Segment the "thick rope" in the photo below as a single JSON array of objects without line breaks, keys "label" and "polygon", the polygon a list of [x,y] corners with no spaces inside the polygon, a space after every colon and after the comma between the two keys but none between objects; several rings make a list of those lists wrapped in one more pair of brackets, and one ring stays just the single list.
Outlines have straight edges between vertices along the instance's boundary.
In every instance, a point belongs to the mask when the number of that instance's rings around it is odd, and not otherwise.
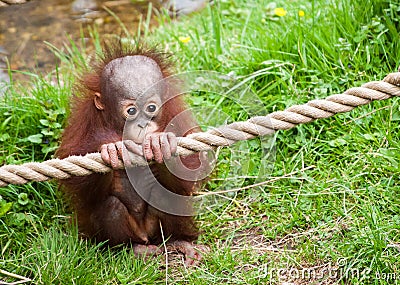
[{"label": "thick rope", "polygon": [[[256,116],[244,122],[237,122],[202,133],[193,133],[185,137],[178,137],[178,155],[188,155],[195,152],[211,150],[221,146],[229,146],[238,141],[247,140],[257,137],[271,134],[278,130],[284,130],[292,128],[299,124],[311,122],[317,119],[327,118],[339,113],[349,112],[358,106],[365,105],[376,100],[384,100],[396,96],[400,96],[400,72],[388,74],[382,81],[370,82],[348,90],[341,94],[332,95],[324,99],[313,100],[303,105],[295,105],[283,111],[274,112],[266,116]],[[10,184],[24,184],[30,181],[45,181],[51,179],[66,179],[72,176],[85,176],[95,173],[107,173],[113,169],[104,163],[99,153],[92,153],[84,156],[71,156],[64,159],[54,159],[38,163],[28,163],[20,165],[7,165],[0,167],[0,187],[4,187]],[[143,157],[131,153],[132,165],[143,166],[148,164]],[[124,168],[123,162],[121,161],[116,169]]]}]

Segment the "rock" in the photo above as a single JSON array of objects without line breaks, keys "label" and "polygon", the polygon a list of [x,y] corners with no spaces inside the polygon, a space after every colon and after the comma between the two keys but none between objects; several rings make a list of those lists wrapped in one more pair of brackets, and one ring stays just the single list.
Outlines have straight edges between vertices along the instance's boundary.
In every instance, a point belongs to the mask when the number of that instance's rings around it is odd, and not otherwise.
[{"label": "rock", "polygon": [[13,4],[22,4],[28,2],[28,0],[1,0],[0,2],[2,2],[10,5]]},{"label": "rock", "polygon": [[174,14],[177,15],[186,15],[200,10],[204,8],[210,1],[208,0],[168,0],[166,1],[161,1],[163,6],[169,10]]},{"label": "rock", "polygon": [[74,0],[71,6],[72,13],[80,14],[82,13],[86,13],[91,11],[95,11],[98,7],[96,1],[92,0]]}]

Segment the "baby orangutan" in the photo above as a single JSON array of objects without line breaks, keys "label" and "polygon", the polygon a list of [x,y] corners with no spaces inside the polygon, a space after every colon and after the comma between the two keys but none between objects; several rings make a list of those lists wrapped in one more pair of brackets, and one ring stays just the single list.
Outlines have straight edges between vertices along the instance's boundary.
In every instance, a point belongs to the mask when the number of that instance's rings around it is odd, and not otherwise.
[{"label": "baby orangutan", "polygon": [[[60,159],[72,155],[83,155],[94,152],[100,152],[104,161],[114,167],[118,164],[118,158],[122,158],[126,150],[145,157],[148,161],[155,160],[149,167],[131,167],[127,170],[115,170],[106,174],[94,174],[84,177],[74,177],[60,182],[76,213],[79,232],[85,237],[91,238],[98,242],[107,241],[108,245],[128,244],[132,246],[135,253],[149,255],[161,253],[160,245],[166,238],[168,248],[185,254],[186,264],[190,265],[202,257],[193,243],[198,237],[198,231],[191,216],[165,212],[147,202],[161,197],[152,193],[162,189],[170,193],[186,197],[191,195],[200,183],[191,179],[187,180],[170,172],[164,161],[180,161],[174,168],[180,173],[200,169],[204,163],[197,154],[181,158],[174,156],[177,149],[177,136],[182,136],[200,130],[187,109],[181,97],[176,95],[177,88],[166,87],[158,83],[170,76],[170,64],[164,54],[151,50],[146,50],[142,47],[127,49],[120,46],[105,47],[103,59],[98,63],[92,66],[93,72],[85,75],[78,85],[77,94],[73,96],[71,114],[67,126],[64,131],[61,144],[56,154]],[[185,209],[191,205],[180,205]]]}]

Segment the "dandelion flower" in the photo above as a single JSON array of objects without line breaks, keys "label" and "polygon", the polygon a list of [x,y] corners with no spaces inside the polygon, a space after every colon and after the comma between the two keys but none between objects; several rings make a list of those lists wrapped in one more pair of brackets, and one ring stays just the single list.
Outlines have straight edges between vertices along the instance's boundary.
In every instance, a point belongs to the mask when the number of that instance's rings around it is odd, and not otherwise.
[{"label": "dandelion flower", "polygon": [[287,12],[284,8],[280,7],[281,8],[275,8],[274,10],[274,14],[277,16],[282,17],[286,15],[287,13]]},{"label": "dandelion flower", "polygon": [[186,44],[192,39],[188,36],[184,37],[180,36],[182,37],[179,37],[179,41],[185,44]]},{"label": "dandelion flower", "polygon": [[303,10],[299,10],[298,13],[299,17],[304,17],[305,16],[305,12]]}]

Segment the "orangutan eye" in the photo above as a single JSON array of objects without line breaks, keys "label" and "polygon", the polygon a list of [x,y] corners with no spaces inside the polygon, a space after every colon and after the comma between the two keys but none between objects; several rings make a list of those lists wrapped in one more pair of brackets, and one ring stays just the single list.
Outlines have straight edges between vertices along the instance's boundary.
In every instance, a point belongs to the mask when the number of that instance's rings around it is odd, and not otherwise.
[{"label": "orangutan eye", "polygon": [[131,107],[127,109],[127,113],[129,116],[133,116],[137,114],[137,108],[135,107]]},{"label": "orangutan eye", "polygon": [[157,106],[154,104],[149,104],[146,109],[146,111],[150,113],[154,113],[157,109]]}]

